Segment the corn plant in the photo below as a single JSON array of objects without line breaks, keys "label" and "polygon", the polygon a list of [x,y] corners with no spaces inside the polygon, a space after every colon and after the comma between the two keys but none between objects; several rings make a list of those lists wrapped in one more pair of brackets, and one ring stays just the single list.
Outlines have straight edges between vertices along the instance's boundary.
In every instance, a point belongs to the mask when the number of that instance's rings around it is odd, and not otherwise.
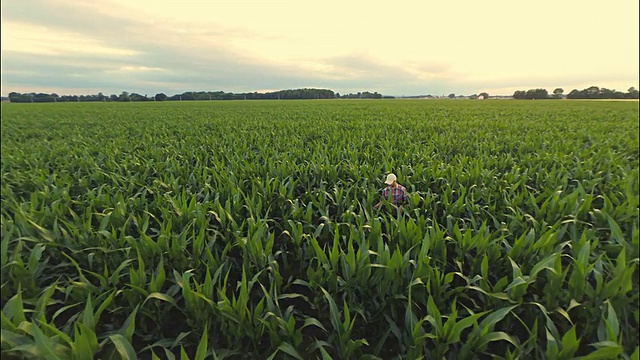
[{"label": "corn plant", "polygon": [[[629,102],[545,101],[343,101],[280,101],[78,104],[2,104],[1,128],[0,289],[3,357],[59,359],[257,359],[330,359],[535,358],[558,359],[637,358],[639,325],[639,131],[637,104]],[[396,212],[387,198],[378,209],[385,173],[393,172],[409,192],[408,201]]]}]

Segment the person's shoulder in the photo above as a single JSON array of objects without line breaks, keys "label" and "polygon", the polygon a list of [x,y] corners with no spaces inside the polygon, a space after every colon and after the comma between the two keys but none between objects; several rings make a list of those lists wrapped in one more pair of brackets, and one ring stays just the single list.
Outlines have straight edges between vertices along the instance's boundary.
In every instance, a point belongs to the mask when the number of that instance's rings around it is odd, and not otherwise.
[{"label": "person's shoulder", "polygon": [[401,188],[399,189],[406,191],[406,188],[403,186],[399,184],[397,185]]}]

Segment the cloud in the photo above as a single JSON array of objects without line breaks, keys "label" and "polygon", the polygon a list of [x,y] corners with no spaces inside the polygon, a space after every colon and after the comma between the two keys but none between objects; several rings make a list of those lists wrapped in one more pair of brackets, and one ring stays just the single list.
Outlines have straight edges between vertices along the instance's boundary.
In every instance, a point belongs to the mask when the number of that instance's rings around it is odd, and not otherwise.
[{"label": "cloud", "polygon": [[106,45],[97,40],[79,33],[48,28],[32,24],[9,21],[3,21],[3,30],[14,35],[3,38],[2,48],[3,52],[10,56],[14,53],[20,53],[41,56],[74,56],[91,55],[95,57],[113,57],[132,56],[138,53],[134,50],[119,48]]},{"label": "cloud", "polygon": [[133,73],[144,72],[163,72],[168,70],[156,67],[138,66],[123,66],[116,70],[110,72],[130,73],[133,72]]},{"label": "cloud", "polygon": [[[28,0],[12,3],[5,9],[12,19],[9,23],[3,23],[4,30],[9,29],[18,34],[3,42],[3,93],[23,86],[32,88],[37,86],[66,88],[89,87],[111,91],[132,87],[132,91],[182,91],[200,88],[208,89],[214,83],[224,80],[226,85],[235,82],[249,86],[250,81],[243,81],[247,73],[263,74],[272,69],[262,70],[260,63],[252,63],[226,43],[229,36],[222,30],[193,31],[189,36],[184,36],[182,30],[174,27],[166,29],[164,24],[121,18],[95,11],[91,8],[80,6],[72,6],[65,2],[44,2]],[[232,36],[248,37],[247,32],[235,31]],[[157,84],[169,85],[165,88],[150,88]],[[82,78],[81,82],[69,77]]]},{"label": "cloud", "polygon": [[[460,9],[450,3],[427,4],[413,1],[398,7],[387,3],[362,7],[330,0],[317,6],[285,0],[268,5],[258,2],[217,4],[206,1],[194,1],[187,4],[161,4],[149,1],[106,0],[98,2],[80,2],[69,0],[23,0],[3,3],[2,60],[2,92],[41,88],[56,88],[58,93],[77,93],[79,89],[104,92],[175,93],[191,90],[221,90],[234,92],[305,87],[323,87],[342,92],[375,91],[391,95],[414,94],[476,93],[486,89],[505,90],[543,86],[568,87],[585,82],[605,87],[630,82],[626,87],[638,85],[638,36],[637,1],[624,3],[634,9],[598,8],[586,2],[545,2],[527,7],[490,0]],[[557,11],[546,11],[552,4]]]}]

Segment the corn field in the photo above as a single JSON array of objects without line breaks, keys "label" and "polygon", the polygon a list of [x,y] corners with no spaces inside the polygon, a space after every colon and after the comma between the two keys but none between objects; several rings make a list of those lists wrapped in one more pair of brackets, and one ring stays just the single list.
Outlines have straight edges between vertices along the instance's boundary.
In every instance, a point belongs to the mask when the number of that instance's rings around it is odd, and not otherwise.
[{"label": "corn field", "polygon": [[[2,104],[1,320],[2,359],[543,359],[637,359],[639,351],[639,125],[638,102],[543,101],[331,100],[323,101],[269,101],[140,103]],[[409,192],[408,203],[395,216],[388,205],[375,209],[388,172],[394,172]]]}]

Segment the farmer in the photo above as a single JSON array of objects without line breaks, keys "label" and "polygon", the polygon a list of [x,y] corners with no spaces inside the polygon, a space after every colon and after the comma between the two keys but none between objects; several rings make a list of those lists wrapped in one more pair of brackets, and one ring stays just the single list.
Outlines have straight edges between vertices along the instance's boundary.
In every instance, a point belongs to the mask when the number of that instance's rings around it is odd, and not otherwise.
[{"label": "farmer", "polygon": [[387,177],[384,183],[388,185],[382,191],[382,200],[373,207],[376,209],[381,206],[385,199],[389,199],[394,208],[393,210],[394,216],[397,212],[397,209],[402,207],[407,198],[407,192],[406,188],[398,183],[396,175],[392,173],[387,175]]}]

